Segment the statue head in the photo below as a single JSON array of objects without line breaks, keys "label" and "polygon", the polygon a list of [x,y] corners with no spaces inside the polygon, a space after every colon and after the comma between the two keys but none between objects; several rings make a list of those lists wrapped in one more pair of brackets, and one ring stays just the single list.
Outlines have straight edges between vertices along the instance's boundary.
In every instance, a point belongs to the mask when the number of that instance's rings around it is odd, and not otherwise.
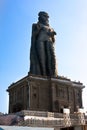
[{"label": "statue head", "polygon": [[40,23],[45,25],[48,26],[49,26],[49,19],[48,21],[49,16],[47,12],[41,11],[38,13],[39,18],[38,16],[38,19]]}]

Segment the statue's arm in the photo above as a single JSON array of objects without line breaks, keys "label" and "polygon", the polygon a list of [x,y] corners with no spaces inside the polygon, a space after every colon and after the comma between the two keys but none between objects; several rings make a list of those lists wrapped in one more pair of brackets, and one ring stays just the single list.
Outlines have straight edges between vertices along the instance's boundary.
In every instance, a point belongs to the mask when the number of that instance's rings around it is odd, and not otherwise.
[{"label": "statue's arm", "polygon": [[37,36],[40,30],[40,27],[38,23],[37,24],[33,24],[32,27],[32,36],[35,37]]},{"label": "statue's arm", "polygon": [[32,30],[31,43],[31,50],[34,54],[35,50],[35,46],[36,42],[40,29],[38,23],[34,23],[32,26]]},{"label": "statue's arm", "polygon": [[54,36],[56,35],[56,31],[55,33],[54,29],[49,29],[48,34],[52,39],[53,44],[55,41],[55,37]]},{"label": "statue's arm", "polygon": [[37,36],[39,32],[37,28],[37,24],[34,23],[32,26],[32,30],[31,43],[30,55],[31,63],[32,64],[34,65],[34,63],[36,59],[36,53],[35,46],[37,38]]}]

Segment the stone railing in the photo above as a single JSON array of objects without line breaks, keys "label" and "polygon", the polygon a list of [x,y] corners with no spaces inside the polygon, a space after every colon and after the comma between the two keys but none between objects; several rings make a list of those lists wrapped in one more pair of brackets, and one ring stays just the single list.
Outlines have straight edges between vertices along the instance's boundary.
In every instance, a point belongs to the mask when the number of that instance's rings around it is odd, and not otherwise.
[{"label": "stone railing", "polygon": [[23,121],[18,124],[21,126],[28,126],[37,127],[35,126],[40,127],[56,127],[54,126],[60,127],[65,126],[63,124],[63,120],[61,119],[57,120],[49,119],[36,119],[30,118],[32,119],[28,119]]},{"label": "stone railing", "polygon": [[58,118],[63,118],[63,114],[61,113],[48,112],[42,111],[34,111],[26,110],[22,110],[22,111],[15,113],[18,115],[27,116],[25,115],[29,116],[27,115],[31,116],[44,117],[53,116],[51,117]]},{"label": "stone railing", "polygon": [[85,125],[87,121],[87,119],[84,114],[79,113],[71,114],[69,114],[55,113],[49,112],[33,111],[20,111],[22,112],[16,114],[19,114],[24,115],[24,120],[20,122],[19,123],[20,127],[21,125],[24,126],[31,126],[35,127],[33,126],[44,127],[61,127],[76,126]]}]

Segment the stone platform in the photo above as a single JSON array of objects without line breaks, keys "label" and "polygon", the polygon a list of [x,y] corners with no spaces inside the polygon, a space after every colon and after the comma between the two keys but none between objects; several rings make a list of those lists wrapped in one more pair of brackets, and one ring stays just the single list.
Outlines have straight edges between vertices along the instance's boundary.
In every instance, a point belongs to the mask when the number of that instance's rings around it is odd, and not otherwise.
[{"label": "stone platform", "polygon": [[29,75],[14,83],[9,86],[7,91],[9,92],[9,113],[12,113],[17,112],[23,110],[39,111],[43,111],[56,112],[61,113],[63,112],[63,108],[70,108],[70,112],[73,113],[77,111],[77,106],[82,107],[82,90],[84,87],[83,83],[72,81],[70,79],[63,77],[59,76],[54,78],[50,77],[37,76],[33,75]]}]

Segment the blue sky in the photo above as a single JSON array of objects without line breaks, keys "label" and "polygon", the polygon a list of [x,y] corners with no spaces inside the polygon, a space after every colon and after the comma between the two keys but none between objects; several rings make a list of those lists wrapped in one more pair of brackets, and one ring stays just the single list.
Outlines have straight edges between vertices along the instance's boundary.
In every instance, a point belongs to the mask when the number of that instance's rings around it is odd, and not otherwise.
[{"label": "blue sky", "polygon": [[[26,0],[0,0],[0,54],[0,106],[0,111],[3,112],[7,112],[8,110],[8,105],[7,107],[8,101],[8,94],[6,90],[11,83],[16,81],[25,76],[26,76],[29,70],[29,53],[31,41],[31,31],[32,23],[37,22],[38,16],[38,12],[41,11],[45,11],[49,13],[50,19],[50,24],[54,29],[57,33],[55,45],[56,55],[57,60],[58,64],[58,74],[69,78],[72,80],[81,81],[86,87],[87,85],[87,35],[86,37],[87,31],[87,0],[37,0],[39,1],[33,0],[32,1]],[[87,92],[87,86],[83,91],[83,101],[85,109],[87,108],[86,96]]]}]

